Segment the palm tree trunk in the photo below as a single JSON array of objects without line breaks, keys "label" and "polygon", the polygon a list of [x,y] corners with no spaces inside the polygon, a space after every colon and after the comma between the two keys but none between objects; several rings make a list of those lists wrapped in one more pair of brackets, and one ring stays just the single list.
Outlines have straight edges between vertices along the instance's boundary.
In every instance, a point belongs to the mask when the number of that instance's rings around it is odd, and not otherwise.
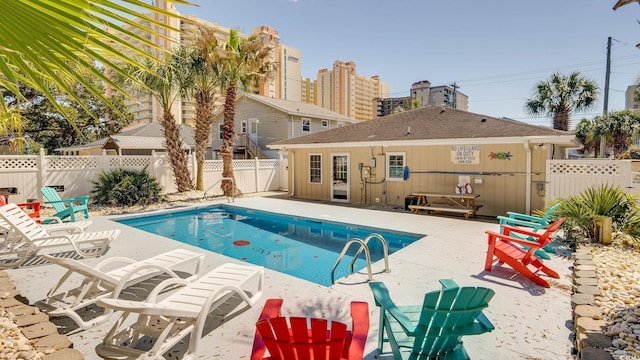
[{"label": "palm tree trunk", "polygon": [[569,120],[570,110],[564,109],[558,109],[556,113],[553,116],[553,128],[557,130],[561,130],[568,131],[569,125]]},{"label": "palm tree trunk", "polygon": [[233,179],[233,183],[231,180],[223,180],[221,183],[221,189],[226,196],[236,196],[239,192],[237,188],[234,195],[235,179],[232,162],[233,158],[233,139],[235,135],[235,112],[236,90],[236,82],[231,82],[226,91],[224,110],[224,119],[222,133],[223,138],[221,151],[223,160],[223,168],[222,177]]},{"label": "palm tree trunk", "polygon": [[196,190],[204,190],[204,176],[203,172],[206,150],[208,143],[209,137],[212,131],[212,126],[214,119],[213,115],[214,105],[214,95],[210,92],[198,92],[195,96],[195,111],[196,127],[195,132],[196,154],[197,169],[196,180]]},{"label": "palm tree trunk", "polygon": [[163,114],[163,120],[161,124],[163,129],[165,141],[165,149],[169,155],[175,183],[178,192],[185,192],[193,189],[193,186],[188,164],[188,159],[183,147],[183,142],[180,135],[180,127],[175,121],[173,116],[170,111],[165,110]]}]

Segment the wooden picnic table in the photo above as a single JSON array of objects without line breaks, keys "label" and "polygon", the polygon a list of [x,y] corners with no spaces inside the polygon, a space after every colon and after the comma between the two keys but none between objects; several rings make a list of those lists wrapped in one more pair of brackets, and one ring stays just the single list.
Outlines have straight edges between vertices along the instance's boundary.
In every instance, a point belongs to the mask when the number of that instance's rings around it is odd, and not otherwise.
[{"label": "wooden picnic table", "polygon": [[428,214],[431,211],[458,213],[464,214],[465,218],[475,217],[477,210],[483,205],[478,205],[474,202],[481,195],[477,194],[458,194],[436,193],[428,193],[420,192],[411,194],[417,198],[417,205],[408,205],[412,212],[418,214],[420,210],[426,210]]}]

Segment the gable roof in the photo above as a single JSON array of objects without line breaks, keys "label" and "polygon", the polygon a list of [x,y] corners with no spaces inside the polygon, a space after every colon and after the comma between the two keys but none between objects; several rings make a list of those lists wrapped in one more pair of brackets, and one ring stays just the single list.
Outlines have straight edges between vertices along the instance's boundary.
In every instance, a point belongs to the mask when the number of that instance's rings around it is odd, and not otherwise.
[{"label": "gable roof", "polygon": [[[352,119],[338,113],[328,110],[316,105],[296,101],[280,99],[253,94],[244,93],[237,98],[240,102],[243,98],[250,99],[281,111],[289,115],[305,117],[310,117],[325,120],[333,120],[350,123],[357,123],[359,120]],[[222,107],[215,112],[215,116],[223,111]]]},{"label": "gable roof", "polygon": [[399,113],[300,137],[275,142],[267,146],[273,149],[311,147],[391,145],[435,145],[468,143],[471,139],[475,143],[521,143],[525,140],[538,143],[549,142],[565,145],[576,145],[573,133],[553,129],[548,127],[533,125],[514,120],[509,120],[438,106],[427,106],[421,108]]},{"label": "gable roof", "polygon": [[[165,151],[164,144],[164,137],[126,136],[118,135],[114,135],[105,143],[105,147],[108,143],[112,142],[117,145],[119,149],[124,150],[150,150]],[[190,149],[190,146],[185,142],[183,142],[183,149]]]},{"label": "gable roof", "polygon": [[[104,147],[107,142],[112,142],[117,144],[120,149],[135,149],[164,150],[163,144],[164,138],[162,127],[158,121],[146,124],[136,124],[123,129],[120,133],[111,135],[86,144],[57,148],[56,151],[70,151],[78,149],[100,147]],[[181,134],[183,141],[183,148],[188,149],[195,147],[195,131],[191,126],[181,124]]]},{"label": "gable roof", "polygon": [[[148,124],[131,126],[123,129],[120,133],[111,135],[112,138],[117,138],[122,136],[147,138],[157,138],[164,139],[163,129],[159,122],[153,122]],[[182,138],[184,143],[190,146],[195,146],[195,129],[182,123],[180,130]]]}]

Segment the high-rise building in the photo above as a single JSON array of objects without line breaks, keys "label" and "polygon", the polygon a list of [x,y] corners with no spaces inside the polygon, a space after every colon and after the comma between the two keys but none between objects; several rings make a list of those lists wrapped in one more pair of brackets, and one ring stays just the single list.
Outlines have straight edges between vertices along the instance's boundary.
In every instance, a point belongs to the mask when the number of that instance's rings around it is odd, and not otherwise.
[{"label": "high-rise building", "polygon": [[315,104],[321,107],[360,121],[369,120],[375,117],[376,113],[370,104],[374,98],[387,97],[389,93],[389,88],[388,84],[381,82],[379,76],[366,77],[356,73],[356,64],[351,61],[347,62],[335,61],[331,70],[325,68],[318,71],[317,80],[313,81],[309,79],[302,80],[302,101]]},{"label": "high-rise building", "polygon": [[456,90],[458,89],[457,84],[437,86],[433,87],[428,80],[423,80],[412,84],[409,97],[382,98],[374,99],[373,106],[378,117],[389,115],[395,112],[408,110],[429,105],[438,105],[468,111],[468,96]]},{"label": "high-rise building", "polygon": [[431,87],[430,92],[430,105],[442,105],[448,107],[465,111],[468,111],[468,96],[456,90],[458,86],[454,83],[453,85],[446,85]]},{"label": "high-rise building", "polygon": [[440,105],[461,110],[468,111],[468,96],[456,90],[460,87],[454,83],[450,85],[432,86],[430,82],[426,80],[412,83],[410,94],[411,98],[417,100],[418,106],[435,105]]},{"label": "high-rise building", "polygon": [[411,98],[407,96],[407,97],[380,98],[373,99],[373,105],[376,110],[376,116],[378,117],[385,116],[399,112],[406,111],[412,109]]},{"label": "high-rise building", "polygon": [[[261,95],[277,98],[300,101],[301,95],[301,89],[299,83],[301,76],[301,54],[299,50],[280,43],[280,37],[276,30],[267,26],[260,26],[253,29],[252,35],[268,37],[273,48],[269,60],[277,64],[278,71],[274,77],[260,84],[256,92]],[[180,31],[165,30],[142,19],[138,21],[158,32],[160,36],[145,34],[146,38],[155,44],[161,49],[169,50],[182,45],[188,46],[193,43],[199,26],[206,26],[213,29],[222,41],[229,36],[230,29],[215,23],[212,23],[191,15],[184,16],[180,19],[173,17],[166,17],[156,14],[155,19]],[[155,99],[147,92],[140,92],[133,95],[127,104],[134,117],[134,123],[148,123],[159,120],[163,110]],[[191,123],[195,112],[195,107],[191,99],[185,97],[175,102],[171,112],[178,123]],[[155,0],[156,6],[170,13],[179,14],[176,8],[169,1]],[[157,57],[162,56],[162,50],[154,49],[132,41],[134,45],[142,48]],[[238,32],[239,37],[245,39],[251,36]]]},{"label": "high-rise building", "polygon": [[638,89],[638,85],[629,85],[625,93],[625,109],[632,110],[638,110],[640,107],[640,102],[636,101],[635,94],[636,90]]},{"label": "high-rise building", "polygon": [[301,88],[301,101],[304,103],[314,104],[317,105],[316,96],[315,92],[317,88],[317,80],[311,80],[310,78],[302,79]]}]

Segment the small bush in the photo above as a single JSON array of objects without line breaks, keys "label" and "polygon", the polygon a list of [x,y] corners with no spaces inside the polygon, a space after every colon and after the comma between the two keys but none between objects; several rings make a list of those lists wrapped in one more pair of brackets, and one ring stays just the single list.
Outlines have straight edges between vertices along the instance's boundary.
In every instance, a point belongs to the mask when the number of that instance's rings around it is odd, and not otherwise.
[{"label": "small bush", "polygon": [[570,230],[577,230],[586,238],[592,240],[596,239],[594,223],[595,218],[599,216],[611,217],[614,230],[622,232],[632,237],[637,239],[640,234],[640,223],[639,210],[634,197],[626,193],[618,187],[606,184],[601,186],[588,188],[583,191],[579,196],[572,196],[560,201],[561,204],[555,215],[567,218],[566,225]]},{"label": "small bush", "polygon": [[117,169],[106,172],[100,173],[97,180],[92,182],[94,187],[91,193],[92,202],[99,205],[114,206],[148,205],[159,201],[161,188],[159,182],[148,174],[146,167],[140,171],[123,169]]}]

